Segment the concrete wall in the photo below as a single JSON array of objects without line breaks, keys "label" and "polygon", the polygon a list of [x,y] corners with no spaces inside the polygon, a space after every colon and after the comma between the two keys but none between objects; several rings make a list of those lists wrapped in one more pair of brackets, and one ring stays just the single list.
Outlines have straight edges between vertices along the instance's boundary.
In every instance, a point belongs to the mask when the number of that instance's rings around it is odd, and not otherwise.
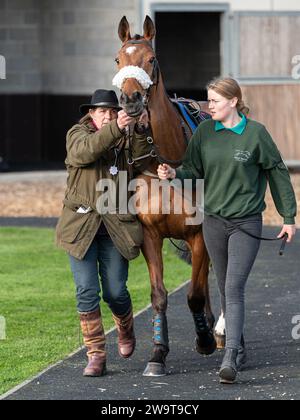
[{"label": "concrete wall", "polygon": [[40,1],[36,0],[0,0],[0,54],[4,56],[6,60],[6,80],[0,80],[0,93],[27,92],[36,92],[40,91],[42,86],[41,65],[41,51],[40,32],[41,18]]},{"label": "concrete wall", "polygon": [[113,59],[120,45],[117,33],[117,27],[120,19],[125,13],[133,28],[133,32],[140,32],[145,14],[150,14],[158,6],[170,11],[179,6],[182,10],[205,5],[210,6],[228,4],[231,11],[252,10],[260,11],[265,10],[289,10],[300,11],[300,0],[294,0],[190,0],[186,1],[180,0],[54,0],[0,0],[0,54],[6,58],[6,80],[0,80],[0,93],[47,93],[54,94],[87,95],[100,86],[110,87],[112,78],[116,70],[115,64]]},{"label": "concrete wall", "polygon": [[111,80],[115,71],[114,57],[120,45],[117,33],[117,26],[124,13],[130,22],[134,22],[137,8],[135,0],[0,0],[0,54],[6,58],[7,68],[7,77],[5,81],[0,80],[0,93],[34,93],[69,94],[89,94],[99,86],[111,87]]},{"label": "concrete wall", "polygon": [[43,55],[43,74],[44,90],[49,93],[80,94],[90,93],[98,87],[104,87],[111,88],[111,82],[116,69],[114,58],[120,46],[120,41],[117,34],[118,24],[124,13],[128,16],[129,21],[134,20],[135,10],[135,0],[85,0],[45,0],[44,21],[42,31]]}]

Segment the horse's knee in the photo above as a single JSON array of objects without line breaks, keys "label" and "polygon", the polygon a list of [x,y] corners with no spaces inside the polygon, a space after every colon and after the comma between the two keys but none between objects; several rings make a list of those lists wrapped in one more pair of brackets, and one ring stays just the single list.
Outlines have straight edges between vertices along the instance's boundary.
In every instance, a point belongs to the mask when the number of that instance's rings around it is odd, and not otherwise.
[{"label": "horse's knee", "polygon": [[158,290],[152,290],[151,297],[152,306],[155,312],[161,313],[162,312],[166,312],[167,308],[168,299],[167,298],[167,291],[165,290],[160,289]]},{"label": "horse's knee", "polygon": [[188,305],[192,313],[199,313],[203,311],[204,310],[205,302],[205,297],[203,296],[196,296],[189,294],[188,293],[187,299]]}]

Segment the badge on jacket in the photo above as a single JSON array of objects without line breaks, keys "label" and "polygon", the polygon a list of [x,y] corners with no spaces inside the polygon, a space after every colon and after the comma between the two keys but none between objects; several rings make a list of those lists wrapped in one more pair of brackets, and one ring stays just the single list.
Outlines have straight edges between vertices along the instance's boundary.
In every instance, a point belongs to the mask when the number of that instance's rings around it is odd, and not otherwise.
[{"label": "badge on jacket", "polygon": [[115,152],[115,160],[114,165],[111,166],[109,170],[110,174],[114,176],[117,175],[118,171],[117,163],[118,159],[119,152],[116,147],[114,150]]},{"label": "badge on jacket", "polygon": [[110,174],[114,176],[117,175],[118,171],[118,170],[117,166],[113,165],[114,166],[111,166],[109,170]]}]

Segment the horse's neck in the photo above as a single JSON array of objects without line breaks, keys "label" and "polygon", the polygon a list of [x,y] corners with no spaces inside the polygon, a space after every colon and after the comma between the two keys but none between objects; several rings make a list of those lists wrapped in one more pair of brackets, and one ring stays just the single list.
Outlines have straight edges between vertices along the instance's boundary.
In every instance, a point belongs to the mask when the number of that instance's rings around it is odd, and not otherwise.
[{"label": "horse's neck", "polygon": [[172,160],[177,160],[182,159],[186,148],[186,143],[180,117],[168,97],[160,77],[160,81],[157,86],[154,86],[149,99],[149,108],[154,141],[158,148],[160,156]]}]

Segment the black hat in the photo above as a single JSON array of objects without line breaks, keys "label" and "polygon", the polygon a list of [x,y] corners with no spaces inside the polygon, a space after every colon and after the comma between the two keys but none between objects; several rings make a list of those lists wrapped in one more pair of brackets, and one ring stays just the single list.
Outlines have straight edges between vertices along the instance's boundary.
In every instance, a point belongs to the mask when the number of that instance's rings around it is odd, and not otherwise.
[{"label": "black hat", "polygon": [[110,108],[114,108],[118,110],[122,109],[119,105],[118,100],[116,93],[112,90],[97,89],[94,93],[91,99],[91,103],[89,104],[82,104],[79,108],[81,114],[85,115],[88,111],[89,109],[99,107]]}]

